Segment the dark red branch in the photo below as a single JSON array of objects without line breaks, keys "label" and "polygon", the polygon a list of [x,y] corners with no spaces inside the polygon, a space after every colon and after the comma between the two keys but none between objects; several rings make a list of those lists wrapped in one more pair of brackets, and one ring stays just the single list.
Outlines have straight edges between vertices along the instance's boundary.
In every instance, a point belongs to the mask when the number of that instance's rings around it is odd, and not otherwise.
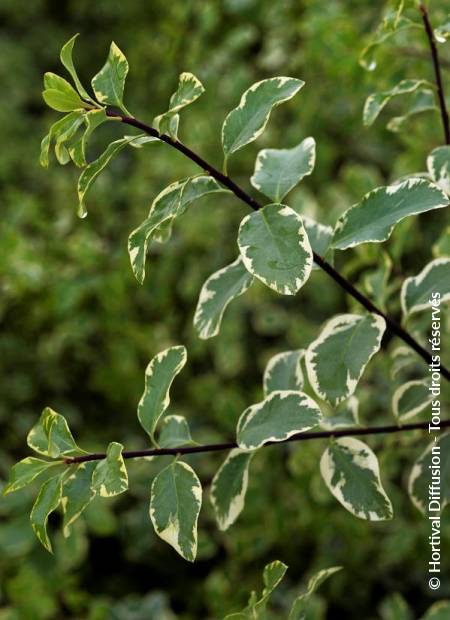
[{"label": "dark red branch", "polygon": [[[120,118],[122,122],[138,129],[151,136],[159,139],[182,153],[225,187],[232,191],[242,201],[256,211],[262,208],[262,205],[240,187],[228,176],[218,170],[185,145],[177,140],[173,140],[170,136],[160,133],[154,128],[132,117],[122,115],[112,111],[107,111],[108,116]],[[349,294],[370,312],[377,314],[383,317],[389,329],[407,344],[429,364],[433,361],[431,354],[423,347],[405,330],[391,318],[374,305],[370,300],[359,291],[317,253],[313,253],[314,261],[323,270]],[[440,372],[450,382],[450,371],[441,365]]]},{"label": "dark red branch", "polygon": [[[376,427],[352,428],[342,429],[331,431],[317,431],[301,433],[292,436],[287,439],[280,442],[268,442],[262,447],[278,444],[336,437],[359,436],[382,434],[389,434],[415,430],[425,430],[429,428],[429,422],[421,422],[399,425],[389,425]],[[132,451],[124,451],[122,455],[124,459],[140,458],[149,456],[186,455],[200,453],[223,451],[228,451],[239,446],[234,442],[190,446],[175,448],[167,448],[151,449]],[[80,463],[90,461],[101,460],[106,457],[106,453],[94,453],[65,459],[65,463],[69,464]],[[441,430],[450,426],[450,420],[443,420],[440,425]]]},{"label": "dark red branch", "polygon": [[425,5],[421,3],[419,6],[421,13],[430,48],[434,70],[440,109],[446,145],[450,145],[450,127],[448,111],[446,105],[443,85],[440,66],[440,62],[435,39],[433,31]]}]

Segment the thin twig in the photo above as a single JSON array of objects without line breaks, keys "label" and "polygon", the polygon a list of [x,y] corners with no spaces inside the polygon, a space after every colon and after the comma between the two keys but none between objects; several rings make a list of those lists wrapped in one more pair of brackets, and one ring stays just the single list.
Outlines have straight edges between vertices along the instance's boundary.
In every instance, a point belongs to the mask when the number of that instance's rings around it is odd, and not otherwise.
[{"label": "thin twig", "polygon": [[419,7],[422,17],[430,48],[434,70],[441,115],[446,145],[450,145],[450,125],[448,111],[446,105],[443,85],[440,67],[440,62],[434,35],[433,31],[425,5],[422,2]]},{"label": "thin twig", "polygon": [[[429,422],[420,422],[400,425],[390,425],[374,427],[353,428],[325,431],[319,431],[299,433],[279,442],[268,442],[261,447],[266,447],[271,445],[319,439],[382,434],[389,434],[417,430],[425,430],[429,429]],[[228,442],[222,443],[190,446],[175,448],[167,448],[151,449],[132,451],[124,451],[122,455],[124,459],[164,456],[173,455],[171,456],[223,451],[227,451],[238,447],[237,442]],[[66,464],[70,464],[101,460],[106,457],[106,453],[92,453],[90,454],[74,457],[69,457],[63,460]],[[450,420],[443,420],[440,424],[441,430],[450,426]]]},{"label": "thin twig", "polygon": [[[181,142],[173,139],[169,135],[161,134],[154,128],[132,117],[122,115],[108,110],[107,115],[111,117],[120,118],[123,123],[134,127],[151,136],[159,139],[182,153],[220,183],[232,191],[237,197],[256,211],[264,207],[239,186],[228,176],[218,170]],[[349,294],[370,312],[377,314],[383,317],[389,329],[407,344],[430,365],[432,361],[432,355],[414,339],[411,335],[389,316],[383,312],[328,263],[319,255],[313,251],[314,262],[323,270]],[[450,381],[450,371],[442,365],[439,370],[443,377]]]}]

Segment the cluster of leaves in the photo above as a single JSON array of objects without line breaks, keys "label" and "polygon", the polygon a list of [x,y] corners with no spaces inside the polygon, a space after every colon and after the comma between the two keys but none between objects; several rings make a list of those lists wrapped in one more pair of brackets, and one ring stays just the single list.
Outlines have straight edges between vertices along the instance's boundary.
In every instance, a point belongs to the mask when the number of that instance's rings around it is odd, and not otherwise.
[{"label": "cluster of leaves", "polygon": [[[372,287],[367,290],[371,290],[373,295],[381,296],[386,293],[387,282],[391,274],[392,266],[387,262],[386,266],[372,277],[368,283]],[[324,249],[317,250],[320,255],[324,255],[326,251],[329,244],[329,240],[333,234],[333,226],[328,226],[320,225],[316,222],[316,227],[322,234],[323,244],[321,247]],[[236,267],[239,267],[239,272],[242,276],[243,281],[250,281],[250,284],[253,284],[252,288],[255,289],[257,286],[256,280],[258,280],[258,277],[254,278],[256,274],[252,274],[242,263],[242,257],[236,261],[232,261],[234,265],[236,262]],[[402,368],[405,369],[404,365],[401,369],[400,366],[401,364],[405,363],[405,364],[409,363],[411,368],[413,364],[414,358],[411,354],[405,354],[404,350],[402,351],[400,347],[396,353],[397,353],[394,359],[394,362],[398,363],[398,371],[401,375]],[[213,299],[217,304],[217,311],[214,311],[213,314],[214,319],[212,325],[211,330],[215,330],[214,323],[215,320],[217,325],[217,317],[219,318],[217,330],[220,326],[220,320],[222,316],[223,312],[225,308],[225,304],[220,299],[220,295],[219,298],[216,295]],[[397,411],[401,415],[413,411],[414,413],[415,406],[411,408],[410,404],[402,397],[397,399],[399,403],[397,409],[394,409],[394,400],[392,404],[394,412]],[[220,293],[224,290],[224,295],[226,299],[229,299],[228,295],[230,290],[233,290],[233,287],[236,286],[236,281],[232,276],[231,278],[232,286],[222,286],[222,283],[216,290],[216,294]],[[301,213],[304,227],[306,231],[308,239],[310,240],[310,245],[313,246],[313,244],[311,240],[313,235],[314,225],[313,223],[308,229],[307,222],[309,218],[303,217],[303,213]],[[445,243],[445,235],[442,236],[442,241],[439,245],[440,250],[437,247],[436,251],[441,253],[434,255],[437,257],[441,257],[446,258],[446,253],[448,257],[448,250],[442,249],[443,243]],[[352,399],[355,397],[350,397],[346,404],[344,401],[343,405],[347,404],[352,406],[349,406],[347,411],[351,414],[355,412],[355,401]],[[411,397],[417,402],[416,398],[418,398],[421,403],[425,397],[425,391],[422,385],[422,390],[419,394],[419,396],[414,396],[415,392],[411,390]],[[91,118],[94,118],[94,116],[97,112],[97,110],[91,110],[88,108],[83,108],[82,115],[86,118],[91,114]],[[280,190],[273,190],[267,189],[271,192],[274,191],[273,196],[268,194],[267,196],[276,203],[282,200],[279,194],[275,193]],[[410,313],[413,315],[408,317],[405,316],[405,320],[409,322],[414,319],[417,315],[420,316],[420,312],[415,313]],[[315,391],[309,392],[308,388],[305,388],[308,396],[316,398],[321,398],[313,392]],[[166,234],[162,226],[158,233],[164,239],[164,234],[168,235]],[[258,181],[258,175],[256,171],[254,175],[255,179],[255,183],[261,184],[259,179]],[[170,123],[167,129],[163,130],[171,135]],[[69,139],[68,145],[69,153],[69,157],[72,144]],[[271,165],[276,165],[277,156],[275,156]],[[326,410],[326,404],[321,402],[321,408]],[[98,118],[104,115],[99,108]],[[327,256],[331,258],[331,252],[332,251],[328,250]],[[323,416],[322,424],[326,423],[325,417],[329,416]],[[133,141],[130,142],[131,146],[139,143]],[[213,185],[214,181],[208,177],[206,177]],[[392,292],[392,279],[389,284]],[[305,148],[305,157],[307,160],[307,152]],[[344,412],[344,420],[348,413]],[[154,239],[158,240],[158,236],[156,234]],[[99,101],[96,105],[103,105]],[[269,152],[273,149],[264,149]],[[177,211],[177,215],[180,215],[182,213]],[[348,420],[351,420],[351,417],[347,417]],[[64,152],[62,148],[59,152]],[[208,313],[207,315],[206,321],[208,321]],[[167,228],[169,228],[169,224],[167,224]],[[363,256],[362,252],[359,256]],[[226,329],[226,325],[224,325],[224,329]],[[145,250],[143,253],[145,257]],[[281,161],[285,161],[283,158]],[[219,190],[223,192],[223,189]],[[170,224],[173,222],[170,220]],[[201,307],[200,303],[198,307]],[[153,124],[156,125],[155,121]],[[312,267],[314,268],[314,263]],[[328,234],[328,237],[325,236]],[[92,101],[92,105],[94,105]],[[125,114],[125,110],[123,110]]]}]

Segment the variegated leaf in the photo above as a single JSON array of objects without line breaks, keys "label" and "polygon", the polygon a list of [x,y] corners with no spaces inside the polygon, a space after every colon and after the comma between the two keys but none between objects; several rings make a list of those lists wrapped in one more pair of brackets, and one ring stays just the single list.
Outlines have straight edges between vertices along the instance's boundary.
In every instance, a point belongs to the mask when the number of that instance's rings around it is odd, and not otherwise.
[{"label": "variegated leaf", "polygon": [[442,257],[432,261],[416,276],[405,279],[402,286],[401,293],[401,304],[404,317],[408,317],[412,314],[425,310],[431,310],[433,306],[438,308],[440,304],[450,299],[450,258]]},{"label": "variegated leaf", "polygon": [[[58,139],[62,135],[66,133],[69,128],[75,125],[79,126],[83,121],[85,112],[80,110],[76,111],[73,111],[66,115],[51,126],[49,132],[43,139],[41,143],[40,156],[40,165],[47,168],[49,164],[49,156],[50,148],[54,139]],[[61,147],[56,153],[60,162],[61,162]],[[61,145],[61,140],[58,141]]]},{"label": "variegated leaf", "polygon": [[429,384],[425,381],[413,380],[402,385],[395,390],[392,400],[392,407],[395,417],[402,422],[413,418],[426,408],[433,398],[432,394],[429,388]]},{"label": "variegated leaf", "polygon": [[92,486],[92,481],[93,473],[98,464],[95,461],[82,463],[78,464],[75,470],[64,482],[62,491],[61,504],[63,512],[63,533],[65,537],[70,536],[71,526],[82,513],[92,500],[96,494],[96,490]]},{"label": "variegated leaf", "polygon": [[252,452],[245,451],[238,449],[232,449],[229,454],[213,478],[211,485],[210,499],[214,510],[219,529],[223,531],[227,530],[236,520],[244,508],[245,497],[248,484],[249,467],[253,454]]},{"label": "variegated leaf", "polygon": [[380,187],[366,194],[360,203],[349,208],[339,219],[335,228],[332,247],[342,250],[367,242],[382,242],[389,238],[396,224],[407,217],[447,206],[450,202],[443,192],[425,180],[416,178],[412,178],[386,187]]},{"label": "variegated leaf", "polygon": [[202,489],[200,481],[191,467],[182,461],[174,461],[157,475],[152,484],[150,506],[150,517],[156,533],[179,553],[185,559],[192,562],[195,560],[197,549],[197,523],[202,501]]},{"label": "variegated leaf", "polygon": [[261,402],[253,405],[246,409],[240,417],[237,426],[237,442],[239,447],[244,450],[254,450],[269,442],[275,442],[282,441],[296,434],[311,429],[321,421],[321,412],[315,401],[305,394],[298,391],[286,390],[273,392]]},{"label": "variegated leaf", "polygon": [[86,146],[89,138],[97,127],[107,121],[111,121],[113,119],[107,116],[104,109],[96,109],[84,114],[83,119],[86,124],[86,128],[78,140],[73,143],[69,148],[69,153],[71,158],[77,166],[82,167],[87,166],[86,155]]},{"label": "variegated leaf", "polygon": [[326,580],[331,576],[343,568],[339,566],[321,570],[312,577],[310,579],[307,586],[306,592],[296,598],[291,608],[288,620],[306,620],[309,600],[314,593],[322,584]]},{"label": "variegated leaf", "polygon": [[447,195],[450,194],[450,146],[442,146],[434,149],[427,158],[427,166],[429,174],[433,180]]},{"label": "variegated leaf", "polygon": [[353,437],[343,437],[331,441],[321,458],[320,465],[321,474],[329,490],[344,507],[356,517],[372,521],[389,520],[393,515],[392,505],[381,484],[377,457],[365,443]]},{"label": "variegated leaf", "polygon": [[[315,221],[311,218],[302,215],[302,220],[313,252],[324,258],[326,257],[328,262],[332,264],[334,253],[330,246],[334,232],[332,227]],[[315,270],[321,269],[314,261],[312,269]]]},{"label": "variegated leaf", "polygon": [[96,492],[102,497],[112,497],[122,493],[128,489],[128,476],[124,460],[122,455],[123,447],[120,443],[115,442],[111,442],[108,446],[105,458],[98,463],[95,468],[92,475],[92,490]]},{"label": "variegated leaf", "polygon": [[321,426],[324,430],[332,430],[342,428],[347,428],[359,425],[359,400],[354,396],[350,396],[348,399],[342,402],[336,407],[331,415],[325,415],[322,417]]},{"label": "variegated leaf", "polygon": [[162,420],[160,434],[158,439],[158,443],[161,448],[173,448],[187,445],[195,443],[192,439],[188,423],[185,417],[180,415],[169,415]]},{"label": "variegated leaf", "polygon": [[[441,512],[450,501],[450,431],[439,436],[435,435],[435,440],[426,448],[414,465],[411,471],[408,482],[408,490],[411,500],[418,510],[431,519],[439,517]],[[439,497],[435,494],[430,497],[430,485],[435,489],[439,489]]]},{"label": "variegated leaf", "polygon": [[409,106],[404,114],[391,118],[387,124],[386,127],[389,131],[396,132],[402,131],[409,120],[416,115],[425,112],[433,111],[437,112],[438,110],[436,103],[435,93],[431,90],[427,89],[420,89],[411,95]]},{"label": "variegated leaf", "polygon": [[270,359],[266,366],[263,377],[264,396],[268,396],[272,392],[276,391],[289,390],[299,391],[303,388],[304,382],[303,373],[301,367],[301,361],[304,356],[305,351],[302,349],[292,351],[288,351],[277,354]]},{"label": "variegated leaf", "polygon": [[53,73],[47,72],[44,77],[44,90],[42,94],[44,100],[48,106],[57,111],[62,112],[70,112],[74,110],[84,109],[93,107],[83,101],[73,87],[63,78]]},{"label": "variegated leaf", "polygon": [[222,145],[226,160],[230,155],[256,139],[264,131],[273,108],[290,99],[303,87],[304,81],[287,77],[275,77],[255,83],[242,95],[239,105],[228,114],[222,126]]},{"label": "variegated leaf", "polygon": [[194,325],[200,338],[205,339],[216,336],[219,332],[222,319],[226,308],[231,301],[246,292],[253,282],[254,278],[247,270],[244,265],[240,255],[234,262],[219,270],[212,274],[204,283],[200,293],[194,317]]},{"label": "variegated leaf", "polygon": [[375,314],[361,315],[344,314],[336,316],[327,322],[318,338],[308,347],[305,357],[307,372],[310,384],[318,396],[326,400],[335,406],[352,395],[365,368],[372,357],[379,350],[382,337],[386,326],[383,318]]},{"label": "variegated leaf", "polygon": [[93,78],[91,83],[96,97],[100,103],[115,106],[121,109],[127,114],[127,111],[123,103],[123,95],[126,77],[128,73],[129,67],[126,57],[114,42],[112,42],[110,48],[108,57],[105,64],[102,68]]},{"label": "variegated leaf", "polygon": [[281,294],[290,295],[295,295],[308,279],[312,268],[312,250],[300,216],[292,208],[279,204],[270,204],[244,218],[240,225],[238,237],[238,244],[244,264],[248,271],[269,287]]},{"label": "variegated leaf", "polygon": [[254,173],[251,179],[252,186],[276,203],[280,203],[289,192],[293,188],[306,176],[312,173],[315,162],[315,142],[312,137],[308,137],[291,149],[265,149],[259,152],[256,161]]},{"label": "variegated leaf", "polygon": [[170,403],[170,387],[175,377],[182,369],[186,363],[187,353],[184,346],[174,346],[159,353],[151,360],[146,369],[145,374],[145,385],[144,392],[139,402],[137,413],[139,421],[154,443],[154,435],[157,423],[166,410]]},{"label": "variegated leaf", "polygon": [[73,63],[73,49],[75,41],[79,34],[75,34],[62,48],[60,54],[60,58],[61,62],[70,74],[81,97],[90,101],[93,101],[90,96],[84,88],[80,81]]},{"label": "variegated leaf", "polygon": [[205,89],[200,81],[191,73],[185,72],[180,74],[179,79],[178,87],[174,94],[171,96],[167,112],[156,117],[153,121],[153,126],[162,133],[168,133],[172,138],[177,139],[178,121],[178,112],[185,107],[191,104],[202,95]]},{"label": "variegated leaf", "polygon": [[29,432],[27,438],[28,447],[41,454],[53,458],[57,458],[63,456],[75,456],[86,453],[77,446],[70,430],[64,417],[47,406],[43,411],[38,422]]},{"label": "variegated leaf", "polygon": [[87,216],[87,211],[85,203],[85,197],[87,192],[99,174],[109,163],[114,156],[135,138],[135,136],[131,136],[131,137],[119,139],[110,143],[102,154],[95,160],[88,165],[82,172],[78,181],[78,192],[79,204],[78,215],[83,218]]},{"label": "variegated leaf", "polygon": [[366,99],[363,112],[363,119],[364,125],[368,126],[372,125],[382,110],[389,102],[393,97],[414,92],[420,87],[421,87],[429,83],[425,80],[407,79],[401,81],[394,87],[385,91],[372,94]]},{"label": "variegated leaf", "polygon": [[32,483],[38,476],[46,471],[51,467],[59,464],[34,457],[27,457],[14,465],[11,469],[8,482],[3,489],[3,495],[19,490]]},{"label": "variegated leaf", "polygon": [[52,553],[52,546],[47,531],[47,524],[49,515],[59,506],[61,500],[62,488],[62,478],[60,474],[47,480],[42,486],[31,511],[30,518],[31,525],[38,539],[45,548]]},{"label": "variegated leaf", "polygon": [[206,195],[216,193],[227,193],[228,191],[220,186],[215,179],[206,175],[198,175],[171,184],[158,194],[151,206],[147,218],[129,235],[128,249],[133,272],[138,281],[142,284],[145,277],[145,263],[148,246],[152,238],[163,232],[165,241],[170,234],[170,224],[175,217],[183,214],[194,201]]}]

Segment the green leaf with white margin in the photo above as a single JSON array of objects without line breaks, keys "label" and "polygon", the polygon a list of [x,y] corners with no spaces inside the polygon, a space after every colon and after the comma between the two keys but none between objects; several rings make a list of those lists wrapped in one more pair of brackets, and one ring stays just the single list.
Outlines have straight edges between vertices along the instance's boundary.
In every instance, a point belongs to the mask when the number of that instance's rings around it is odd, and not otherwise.
[{"label": "green leaf with white margin", "polygon": [[445,43],[450,37],[450,16],[448,16],[447,19],[448,21],[445,22],[436,28],[434,30],[434,35],[436,39],[439,43]]},{"label": "green leaf with white margin", "polygon": [[288,620],[306,620],[307,616],[308,603],[310,598],[326,579],[342,569],[341,565],[321,570],[312,577],[310,579],[308,583],[306,592],[296,598],[293,604],[289,614]]},{"label": "green leaf with white margin", "polygon": [[363,315],[344,314],[336,316],[326,323],[318,338],[310,344],[305,354],[306,368],[310,384],[317,395],[335,406],[352,395],[365,368],[372,357],[379,350],[381,341],[386,325],[383,317],[373,314]]},{"label": "green leaf with white margin", "polygon": [[416,91],[412,96],[410,104],[407,110],[403,115],[394,117],[390,119],[386,126],[389,131],[398,132],[404,129],[404,127],[409,119],[414,116],[421,113],[431,111],[438,111],[436,104],[435,93],[431,90],[425,89]]},{"label": "green leaf with white margin", "polygon": [[360,55],[359,62],[362,67],[368,71],[374,71],[377,65],[375,58],[375,50],[388,39],[397,33],[418,26],[412,20],[401,15],[404,4],[404,2],[399,2],[397,10],[389,10],[383,18],[381,23]]},{"label": "green leaf with white margin", "polygon": [[110,143],[101,155],[87,166],[82,172],[78,181],[78,192],[79,204],[78,215],[83,218],[87,216],[87,211],[85,203],[85,197],[87,192],[101,171],[108,165],[112,158],[133,140],[135,139],[135,136],[129,136],[129,137],[116,140]]},{"label": "green leaf with white margin", "polygon": [[56,140],[55,147],[55,154],[58,161],[61,165],[67,164],[70,160],[70,154],[66,143],[70,142],[77,132],[79,128],[83,123],[85,114],[74,112],[68,115],[72,119],[70,123],[68,118],[64,127],[60,127],[59,131],[55,135]]},{"label": "green leaf with white margin", "polygon": [[[328,262],[332,264],[334,254],[330,247],[334,232],[333,228],[330,226],[322,224],[306,216],[302,215],[302,220],[313,252],[324,258],[326,257]],[[321,269],[314,261],[312,269],[315,270]]]},{"label": "green leaf with white margin", "polygon": [[98,464],[95,461],[82,463],[78,464],[75,470],[64,482],[62,491],[61,504],[63,512],[63,535],[67,538],[70,534],[72,525],[78,518],[86,508],[95,496],[96,492],[92,487],[92,479],[93,473]]},{"label": "green leaf with white margin", "polygon": [[433,306],[437,306],[450,299],[450,258],[444,258],[433,259],[417,276],[405,279],[402,285],[401,292],[401,302],[403,314],[405,318],[414,313],[430,309],[431,305],[429,302],[435,300]]},{"label": "green leaf with white margin", "polygon": [[426,408],[434,397],[429,390],[429,385],[426,381],[414,380],[406,383],[397,388],[394,393],[392,399],[392,407],[394,415],[401,423],[412,418],[413,418]]},{"label": "green leaf with white margin", "polygon": [[86,124],[86,128],[80,138],[69,147],[69,152],[72,159],[77,166],[82,167],[87,166],[86,155],[86,146],[89,138],[95,129],[105,122],[113,120],[115,119],[107,116],[104,109],[97,109],[89,112],[84,115],[84,120]]},{"label": "green leaf with white margin", "polygon": [[389,520],[393,515],[392,505],[382,486],[379,473],[379,464],[376,456],[370,448],[363,442],[353,437],[342,437],[331,441],[321,457],[320,466],[321,475],[330,491],[343,506],[356,517],[372,521]]},{"label": "green leaf with white margin", "polygon": [[93,78],[91,82],[96,98],[100,103],[109,105],[116,106],[128,114],[123,102],[124,87],[127,74],[128,74],[129,66],[126,58],[122,52],[116,44],[112,41],[106,63],[102,68]]},{"label": "green leaf with white margin", "polygon": [[172,183],[159,193],[151,205],[147,218],[130,234],[128,242],[128,249],[133,272],[138,281],[142,284],[145,277],[145,262],[148,246],[152,238],[161,234],[162,227],[169,226],[165,231],[170,237],[170,224],[175,217],[183,214],[194,201],[206,195],[217,193],[226,193],[230,191],[221,187],[213,177],[205,175],[199,175]]},{"label": "green leaf with white margin", "polygon": [[216,336],[219,332],[222,319],[226,308],[231,301],[246,292],[254,280],[253,276],[248,272],[243,263],[241,255],[235,261],[212,274],[205,282],[202,287],[199,297],[195,313],[193,322],[200,338],[207,339]]},{"label": "green leaf with white margin", "polygon": [[35,457],[27,457],[14,465],[11,469],[8,482],[3,489],[3,495],[19,490],[30,484],[42,473],[46,471],[51,467],[59,464],[60,463],[46,461]]},{"label": "green leaf with white margin", "polygon": [[302,392],[290,390],[271,392],[264,400],[249,407],[240,416],[237,426],[237,442],[239,447],[244,450],[254,450],[269,442],[283,441],[295,434],[311,429],[321,421],[321,412],[314,400]]},{"label": "green leaf with white margin", "polygon": [[115,442],[111,442],[108,446],[105,458],[98,462],[92,474],[92,490],[99,493],[100,497],[111,497],[122,493],[128,489],[128,475],[122,454],[123,446],[119,443]]},{"label": "green leaf with white margin", "polygon": [[301,391],[304,384],[304,379],[301,365],[301,361],[304,356],[305,351],[302,349],[292,351],[288,351],[277,354],[269,360],[264,371],[263,380],[264,395],[267,396],[272,392],[277,391],[288,390]]},{"label": "green leaf with white margin", "polygon": [[372,94],[366,99],[363,112],[363,122],[365,126],[371,126],[382,110],[389,102],[393,97],[414,92],[420,87],[429,83],[425,80],[406,79],[401,81],[395,86],[388,90]]},{"label": "green leaf with white margin", "polygon": [[67,128],[71,127],[78,118],[81,125],[81,123],[85,112],[80,110],[69,113],[52,125],[48,133],[43,139],[41,143],[40,158],[40,165],[43,167],[48,167],[49,161],[49,153],[52,142],[53,139],[66,132]]},{"label": "green leaf with white margin", "polygon": [[342,402],[336,407],[331,415],[324,415],[320,425],[323,430],[333,430],[341,428],[347,428],[359,425],[359,400],[353,395],[346,400]]},{"label": "green leaf with white margin", "polygon": [[450,616],[450,600],[442,600],[436,602],[429,608],[425,614],[420,620],[447,620]]},{"label": "green leaf with white margin", "polygon": [[405,370],[409,367],[419,366],[417,357],[411,349],[407,346],[399,346],[391,353],[392,361],[390,375],[393,380],[400,372]]},{"label": "green leaf with white margin", "polygon": [[38,539],[49,552],[52,552],[52,546],[47,531],[47,524],[49,515],[59,506],[61,500],[62,490],[62,476],[58,475],[51,478],[44,483],[41,488],[31,511],[30,517],[31,525]]},{"label": "green leaf with white margin", "polygon": [[86,99],[92,102],[94,102],[90,96],[84,88],[79,79],[72,58],[75,41],[79,34],[75,34],[72,38],[68,40],[61,49],[60,56],[61,62],[71,76],[79,93],[83,99]]},{"label": "green leaf with white margin", "polygon": [[188,423],[185,417],[180,415],[169,415],[163,419],[159,436],[158,443],[161,448],[174,448],[191,444],[191,445],[195,443],[192,439]]},{"label": "green leaf with white margin", "polygon": [[445,194],[435,186],[422,179],[413,178],[389,186],[376,188],[364,196],[361,202],[349,208],[339,219],[335,228],[332,247],[342,250],[367,242],[381,242],[387,240],[391,234],[396,224],[408,216],[420,214],[434,209],[446,207],[449,201]]},{"label": "green leaf with white margin", "polygon": [[76,444],[71,432],[64,417],[54,411],[50,407],[46,407],[43,411],[38,422],[29,432],[27,438],[27,443],[30,448],[43,455],[53,458],[57,458],[63,456],[75,456],[85,454]]},{"label": "green leaf with white margin", "polygon": [[300,216],[292,208],[278,204],[270,204],[247,216],[241,222],[238,235],[238,245],[244,264],[248,271],[269,287],[281,294],[295,295],[308,279],[311,272],[313,259],[311,247]]},{"label": "green leaf with white margin", "polygon": [[450,194],[450,146],[442,146],[434,149],[427,158],[427,165],[428,171],[432,179],[446,194]]},{"label": "green leaf with white margin", "polygon": [[145,386],[143,394],[139,402],[137,412],[138,418],[143,428],[149,435],[154,444],[154,435],[157,423],[166,410],[170,403],[170,387],[176,375],[181,371],[185,364],[187,359],[187,352],[185,346],[173,346],[159,353],[151,360],[146,369],[145,374]]},{"label": "green leaf with white margin", "polygon": [[248,483],[249,467],[253,454],[252,452],[245,451],[238,449],[232,449],[213,478],[211,485],[210,498],[215,514],[219,529],[223,531],[227,530],[236,520],[244,508],[245,499]]},{"label": "green leaf with white margin", "polygon": [[176,139],[178,126],[178,112],[185,107],[191,104],[202,95],[205,90],[201,82],[191,73],[185,72],[180,74],[179,79],[178,88],[172,95],[169,102],[169,109],[165,113],[158,116],[153,120],[153,125],[160,133],[168,133],[172,138]]},{"label": "green leaf with white margin", "polygon": [[381,251],[381,259],[379,266],[374,270],[372,270],[365,274],[363,282],[364,282],[364,287],[371,298],[384,312],[386,309],[386,301],[389,293],[388,284],[392,269],[392,261],[389,255],[385,252]]},{"label": "green leaf with white margin", "polygon": [[256,592],[253,591],[248,604],[246,608],[240,612],[227,615],[224,620],[266,620],[266,610],[267,604],[272,593],[282,580],[288,568],[285,564],[279,561],[275,561],[266,565],[264,569],[263,576],[264,588],[260,598],[257,597]]},{"label": "green leaf with white margin", "polygon": [[[431,442],[415,463],[411,471],[408,482],[408,492],[413,503],[417,509],[425,515],[437,518],[447,504],[450,503],[450,431],[439,436],[435,435],[435,440]],[[439,474],[440,474],[440,507],[436,502],[429,507],[429,485],[434,482],[436,488]],[[436,469],[439,464],[440,472]],[[432,508],[431,512],[428,508]],[[435,509],[440,508],[440,511]]]},{"label": "green leaf with white margin", "polygon": [[312,173],[315,162],[315,141],[312,137],[308,137],[291,149],[265,149],[259,152],[256,160],[254,173],[250,180],[252,185],[275,203],[280,203],[289,191],[293,188],[306,176]]},{"label": "green leaf with white margin", "polygon": [[226,160],[230,155],[256,139],[264,131],[273,108],[290,99],[301,89],[304,84],[302,80],[286,77],[275,77],[255,83],[242,95],[239,105],[228,114],[222,126],[222,145]]},{"label": "green leaf with white margin", "polygon": [[185,559],[192,562],[195,560],[197,549],[197,523],[202,501],[202,489],[200,481],[191,467],[182,461],[174,461],[156,476],[151,486],[150,517],[156,533],[179,553]]}]

